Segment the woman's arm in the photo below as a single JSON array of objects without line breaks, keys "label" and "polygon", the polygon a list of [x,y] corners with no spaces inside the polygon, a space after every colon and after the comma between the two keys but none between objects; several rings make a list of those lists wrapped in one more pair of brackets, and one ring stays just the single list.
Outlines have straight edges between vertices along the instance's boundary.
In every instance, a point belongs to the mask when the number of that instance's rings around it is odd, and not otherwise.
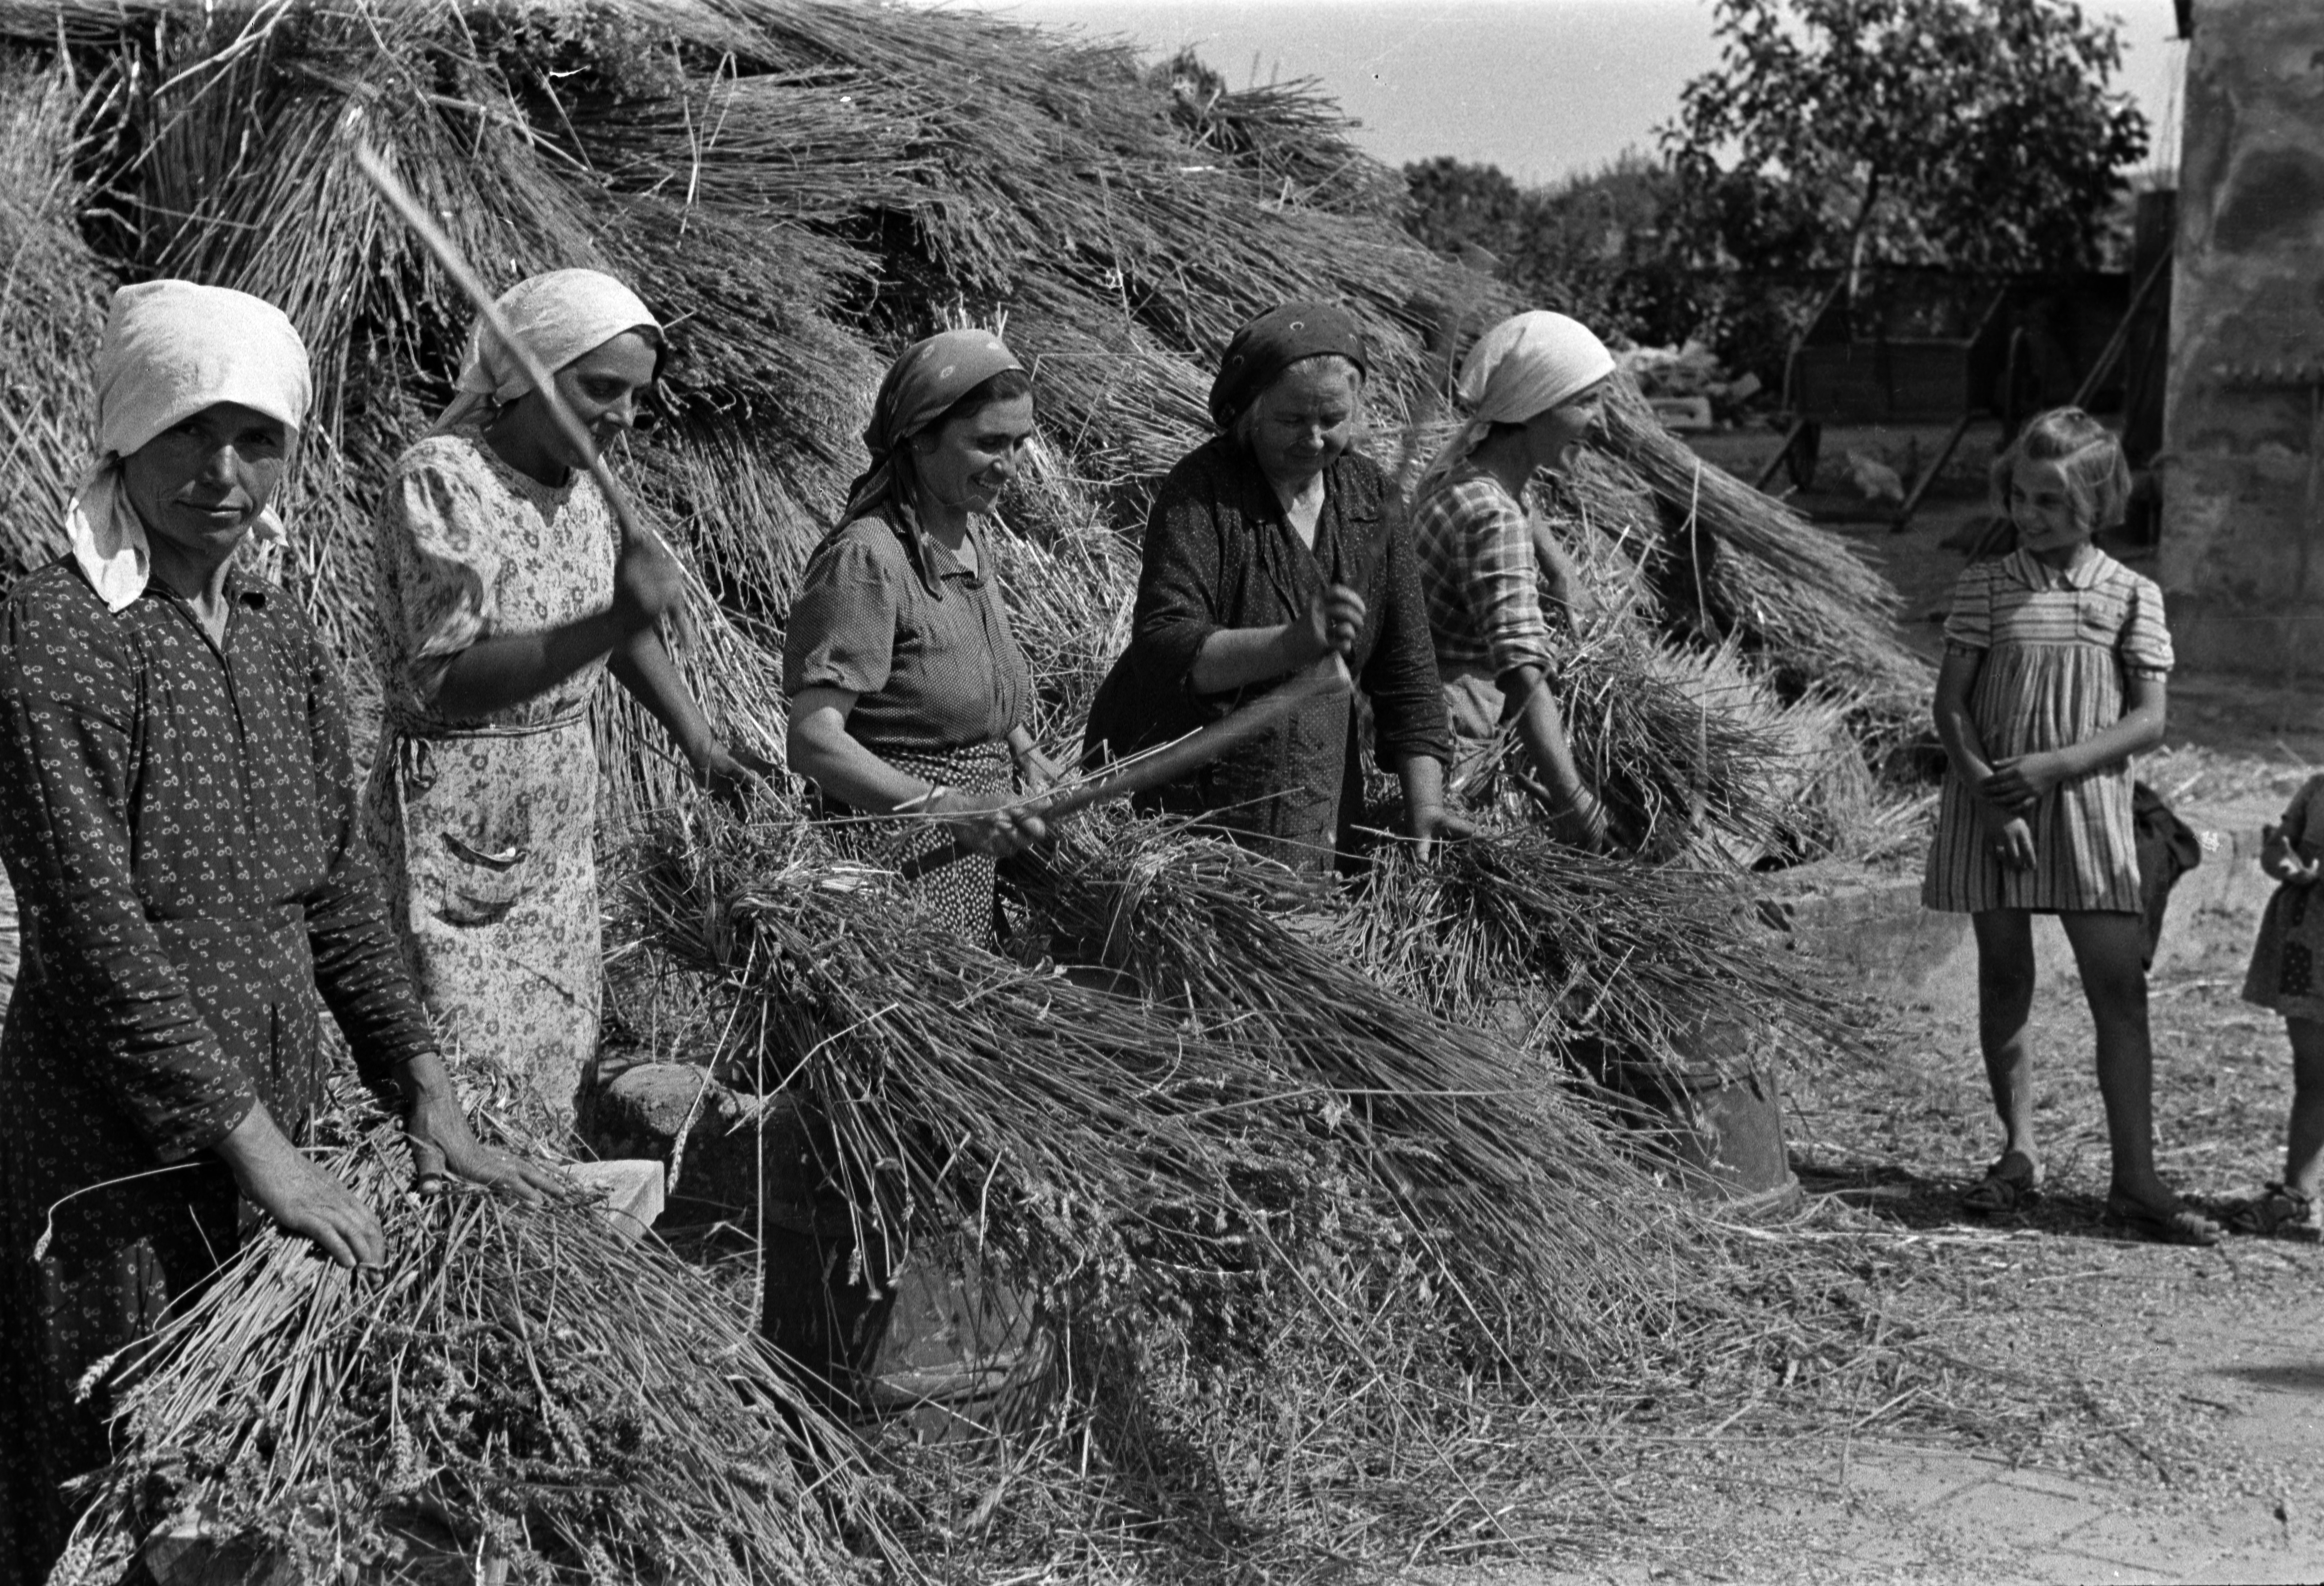
[{"label": "woman's arm", "polygon": [[726,806],[739,812],[747,807],[751,791],[762,784],[759,770],[743,762],[718,739],[676,667],[658,626],[640,631],[611,653],[609,667],[622,685],[656,717],[690,765],[698,782]]},{"label": "woman's arm", "polygon": [[609,608],[538,633],[507,635],[478,640],[452,657],[437,681],[431,702],[440,714],[453,720],[472,720],[540,696],[602,657],[620,653],[653,631],[661,618],[684,600],[684,575],[676,561],[649,535],[626,542],[616,564],[613,603]]},{"label": "woman's arm", "polygon": [[1271,627],[1213,630],[1196,653],[1189,676],[1196,693],[1217,694],[1282,678],[1303,669],[1329,652],[1350,653],[1360,634],[1366,619],[1366,604],[1358,591],[1334,585],[1315,598],[1303,618]]},{"label": "woman's arm", "polygon": [[791,699],[787,755],[791,770],[815,782],[825,794],[853,809],[869,814],[919,815],[944,820],[963,844],[1002,858],[1046,836],[1046,828],[1036,815],[1010,809],[1014,798],[1003,794],[973,794],[945,788],[893,767],[846,732],[846,722],[857,696],[853,691],[827,686],[801,688]]},{"label": "woman's arm", "polygon": [[1541,787],[1554,800],[1548,811],[1565,840],[1586,849],[1603,849],[1609,841],[1609,812],[1593,789],[1588,787],[1573,761],[1555,696],[1538,668],[1522,664],[1499,679],[1505,704],[1505,715],[1514,705],[1518,736],[1525,745]]}]

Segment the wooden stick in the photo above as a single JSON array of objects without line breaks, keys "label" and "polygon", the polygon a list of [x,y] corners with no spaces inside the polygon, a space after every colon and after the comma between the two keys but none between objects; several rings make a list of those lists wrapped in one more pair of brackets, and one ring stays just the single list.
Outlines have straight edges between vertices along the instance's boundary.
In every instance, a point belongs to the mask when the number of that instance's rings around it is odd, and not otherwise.
[{"label": "wooden stick", "polygon": [[1046,820],[1056,820],[1093,805],[1126,798],[1171,783],[1274,728],[1307,703],[1345,693],[1353,686],[1343,659],[1335,652],[1256,700],[1148,755],[1056,795],[1037,797],[1021,807]]},{"label": "wooden stick", "polygon": [[630,497],[613,475],[595,439],[567,404],[556,387],[554,374],[512,329],[492,293],[461,254],[456,244],[437,226],[367,143],[357,140],[351,150],[354,162],[383,199],[422,242],[477,309],[487,327],[511,352],[546,404],[553,421],[577,455],[589,458],[589,468],[615,516],[625,539],[644,539]]}]

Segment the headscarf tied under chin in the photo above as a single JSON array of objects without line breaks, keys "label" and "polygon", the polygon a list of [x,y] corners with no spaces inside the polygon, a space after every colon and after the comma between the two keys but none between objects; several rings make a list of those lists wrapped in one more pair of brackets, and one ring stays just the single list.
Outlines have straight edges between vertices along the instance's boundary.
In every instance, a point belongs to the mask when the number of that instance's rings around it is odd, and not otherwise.
[{"label": "headscarf tied under chin", "polygon": [[1257,316],[1239,329],[1227,346],[1208,399],[1209,410],[1215,425],[1222,433],[1291,365],[1311,356],[1335,355],[1351,360],[1360,372],[1369,373],[1368,347],[1360,325],[1349,311],[1328,302],[1309,301],[1286,304]]},{"label": "headscarf tied under chin", "polygon": [[1615,359],[1597,337],[1579,321],[1554,312],[1536,309],[1506,318],[1484,333],[1464,360],[1455,392],[1471,416],[1425,471],[1416,496],[1462,463],[1497,424],[1520,424],[1574,397],[1615,373]]},{"label": "headscarf tied under chin", "polygon": [[[530,277],[504,292],[495,305],[516,336],[549,372],[556,372],[627,331],[641,331],[659,348],[663,341],[662,326],[641,299],[619,280],[593,269],[567,268]],[[453,431],[493,407],[512,402],[533,387],[514,353],[480,316],[472,328],[456,385],[456,397],[434,422],[430,435]]]},{"label": "headscarf tied under chin", "polygon": [[[289,319],[275,306],[238,290],[162,279],[122,288],[112,298],[97,362],[99,456],[78,481],[68,503],[65,523],[70,553],[110,611],[123,611],[142,595],[151,576],[147,531],[123,486],[122,461],[180,423],[218,403],[240,404],[283,423],[295,439],[311,399],[311,382],[307,350]],[[280,541],[285,530],[270,507],[257,514],[250,529],[263,543]]]},{"label": "headscarf tied under chin", "polygon": [[903,447],[976,388],[1000,373],[1024,366],[994,332],[973,328],[944,331],[911,345],[891,365],[880,385],[863,438],[871,466],[853,482],[839,528],[890,505],[898,509],[890,517],[902,533],[926,586],[939,598],[942,593],[920,543],[917,519],[901,488],[905,475],[898,462]]}]

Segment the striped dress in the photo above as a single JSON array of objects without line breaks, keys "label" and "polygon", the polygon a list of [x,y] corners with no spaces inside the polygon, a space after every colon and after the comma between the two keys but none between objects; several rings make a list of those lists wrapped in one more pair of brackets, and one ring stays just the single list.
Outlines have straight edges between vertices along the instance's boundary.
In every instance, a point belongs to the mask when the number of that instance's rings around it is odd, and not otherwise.
[{"label": "striped dress", "polygon": [[[2025,551],[1969,567],[1957,584],[1945,633],[1949,652],[1982,658],[1969,701],[1972,721],[1989,761],[2070,747],[2116,724],[2125,713],[2127,678],[2166,676],[2174,661],[2159,587],[2092,547],[2070,569],[2053,570]],[[1923,884],[1923,906],[1950,913],[2011,909],[2033,912],[2140,911],[2142,904],[2132,807],[2133,778],[2127,760],[2062,783],[2044,798],[2030,819],[2037,863],[2028,871],[2006,871],[1986,843],[1974,798],[1957,770],[1948,768]]]}]

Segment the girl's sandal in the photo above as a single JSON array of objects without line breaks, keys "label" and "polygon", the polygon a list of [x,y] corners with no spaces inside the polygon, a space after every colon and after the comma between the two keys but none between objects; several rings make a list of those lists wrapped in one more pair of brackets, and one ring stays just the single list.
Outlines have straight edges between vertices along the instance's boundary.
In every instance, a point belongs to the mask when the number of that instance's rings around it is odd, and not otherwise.
[{"label": "girl's sandal", "polygon": [[1960,1204],[1964,1212],[1981,1216],[2006,1215],[2018,1211],[2041,1196],[2041,1168],[2021,1151],[2009,1151],[1989,1166],[1982,1179],[1962,1194]]},{"label": "girl's sandal", "polygon": [[2223,1222],[2229,1231],[2241,1235],[2285,1238],[2313,1242],[2319,1237],[2313,1198],[2285,1184],[2270,1182],[2257,1197],[2235,1206],[2227,1214]]},{"label": "girl's sandal", "polygon": [[2221,1231],[2218,1225],[2182,1202],[2168,1211],[2157,1211],[2117,1191],[2109,1193],[2106,1204],[2106,1221],[2152,1242],[2207,1248],[2218,1244]]}]

